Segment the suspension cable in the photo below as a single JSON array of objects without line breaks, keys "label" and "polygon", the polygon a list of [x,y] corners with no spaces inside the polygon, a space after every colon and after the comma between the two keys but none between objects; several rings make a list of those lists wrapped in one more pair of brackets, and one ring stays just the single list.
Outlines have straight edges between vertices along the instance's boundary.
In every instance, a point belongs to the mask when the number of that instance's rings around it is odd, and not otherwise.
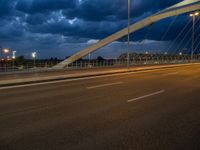
[{"label": "suspension cable", "polygon": [[[187,46],[191,41],[192,40],[188,40],[183,47],[183,48],[187,47]],[[199,20],[200,21],[199,17],[197,21],[195,24],[198,24]],[[197,27],[199,28],[195,29],[198,31],[200,28],[200,26]],[[194,42],[195,44],[197,41],[197,37]]]},{"label": "suspension cable", "polygon": [[178,16],[175,16],[168,27],[164,34],[161,38],[161,42],[162,41],[165,39],[169,32],[176,20],[177,20]]},{"label": "suspension cable", "polygon": [[185,23],[185,25],[181,31],[179,33],[177,37],[176,35],[176,37],[172,43],[172,45],[171,43],[167,50],[168,51],[174,46],[174,42],[175,44],[176,42],[185,31],[190,24],[191,22],[191,21],[190,19],[187,23],[186,25]]}]

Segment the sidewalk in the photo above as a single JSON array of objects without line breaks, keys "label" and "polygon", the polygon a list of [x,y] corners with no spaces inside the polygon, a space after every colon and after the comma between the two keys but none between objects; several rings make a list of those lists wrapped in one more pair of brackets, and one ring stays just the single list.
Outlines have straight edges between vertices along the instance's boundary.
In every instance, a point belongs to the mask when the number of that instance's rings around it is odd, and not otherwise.
[{"label": "sidewalk", "polygon": [[191,64],[187,64],[169,65],[164,65],[148,66],[132,67],[128,69],[126,68],[111,68],[97,69],[77,70],[59,71],[55,71],[39,73],[18,74],[2,75],[0,75],[0,87],[6,86],[17,85],[26,84],[43,82],[59,80],[71,79],[78,78],[88,77],[105,75],[121,73],[132,72],[146,71],[148,70],[161,69],[178,67],[196,65],[200,65],[200,63],[195,63]]}]

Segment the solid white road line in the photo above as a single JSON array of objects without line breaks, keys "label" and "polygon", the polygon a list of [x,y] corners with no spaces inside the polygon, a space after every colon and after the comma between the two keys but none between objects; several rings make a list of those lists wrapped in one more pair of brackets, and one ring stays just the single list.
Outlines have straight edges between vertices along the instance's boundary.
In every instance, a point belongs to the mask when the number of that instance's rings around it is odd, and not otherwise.
[{"label": "solid white road line", "polygon": [[126,102],[131,102],[135,101],[146,98],[156,95],[160,94],[165,92],[165,90],[161,90],[147,95],[146,95],[136,98],[129,100]]},{"label": "solid white road line", "polygon": [[117,83],[112,83],[99,85],[88,87],[86,88],[88,89],[92,89],[105,87],[110,86],[122,84],[125,82],[115,82]]}]

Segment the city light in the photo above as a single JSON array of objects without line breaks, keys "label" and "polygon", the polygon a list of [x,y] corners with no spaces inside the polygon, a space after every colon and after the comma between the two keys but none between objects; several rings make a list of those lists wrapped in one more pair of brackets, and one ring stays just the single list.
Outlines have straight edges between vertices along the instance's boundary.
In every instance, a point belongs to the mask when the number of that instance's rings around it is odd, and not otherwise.
[{"label": "city light", "polygon": [[16,51],[12,51],[12,58],[15,59],[16,57]]},{"label": "city light", "polygon": [[197,16],[200,14],[199,12],[194,12],[196,13],[192,13],[188,16],[192,17]]},{"label": "city light", "polygon": [[193,58],[195,47],[195,29],[196,17],[199,16],[199,12],[193,12],[195,13],[191,13],[190,16],[190,18],[191,16],[193,21],[192,30],[192,46],[191,59],[191,64],[193,60]]},{"label": "city light", "polygon": [[33,56],[31,57],[35,59],[36,57],[36,52],[32,52],[31,56]]},{"label": "city light", "polygon": [[33,64],[35,68],[36,65],[36,59],[37,53],[36,52],[32,52],[32,55],[31,53],[33,60]]},{"label": "city light", "polygon": [[8,49],[4,49],[3,52],[7,54],[8,53],[11,51]]}]

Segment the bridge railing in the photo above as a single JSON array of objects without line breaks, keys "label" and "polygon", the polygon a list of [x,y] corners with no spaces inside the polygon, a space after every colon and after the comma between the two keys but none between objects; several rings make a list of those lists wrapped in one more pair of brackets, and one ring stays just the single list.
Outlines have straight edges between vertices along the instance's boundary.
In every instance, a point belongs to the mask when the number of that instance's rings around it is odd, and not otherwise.
[{"label": "bridge railing", "polygon": [[[76,62],[72,64],[67,66],[67,69],[77,69],[92,68],[115,67],[126,67],[127,65],[127,61],[125,60],[106,60],[104,61],[82,61]],[[192,61],[190,60],[174,60],[170,61],[164,60],[146,60],[136,61],[132,60],[134,61],[130,61],[130,66],[138,66],[153,65],[170,64],[174,64],[189,63]],[[193,60],[193,62],[200,62],[200,60]]]},{"label": "bridge railing", "polygon": [[[127,65],[127,60],[125,59],[111,59],[107,60],[81,60],[73,63],[67,66],[64,70],[81,69],[100,68],[119,67],[126,67]],[[144,58],[139,58],[130,60],[130,66],[146,66],[151,65],[174,64],[191,63],[191,60],[190,57],[165,57],[161,58],[157,57],[142,57]],[[47,64],[45,63],[39,63],[37,64],[16,65],[8,64],[0,65],[0,73],[25,72],[39,72],[52,71],[52,66],[56,64],[54,63]],[[200,62],[200,57],[194,57],[193,61],[192,62]]]}]

